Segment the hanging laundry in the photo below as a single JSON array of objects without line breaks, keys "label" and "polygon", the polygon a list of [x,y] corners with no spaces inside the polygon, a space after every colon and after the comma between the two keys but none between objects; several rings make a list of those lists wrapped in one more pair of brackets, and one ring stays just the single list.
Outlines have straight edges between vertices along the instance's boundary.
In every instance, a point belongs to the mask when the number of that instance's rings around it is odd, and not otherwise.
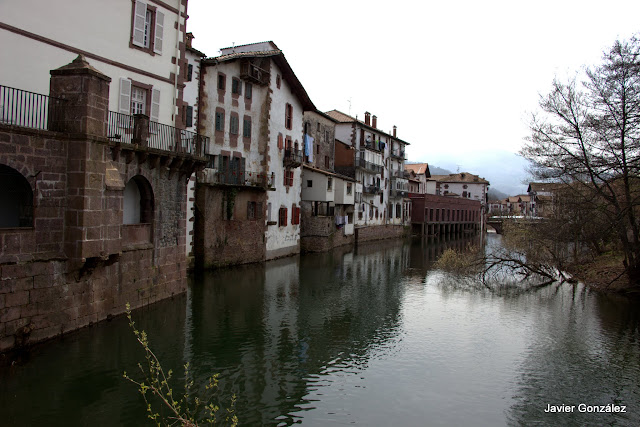
[{"label": "hanging laundry", "polygon": [[305,150],[305,155],[309,157],[308,158],[309,162],[313,162],[313,146],[314,138],[307,134],[305,134],[305,144],[304,142]]}]

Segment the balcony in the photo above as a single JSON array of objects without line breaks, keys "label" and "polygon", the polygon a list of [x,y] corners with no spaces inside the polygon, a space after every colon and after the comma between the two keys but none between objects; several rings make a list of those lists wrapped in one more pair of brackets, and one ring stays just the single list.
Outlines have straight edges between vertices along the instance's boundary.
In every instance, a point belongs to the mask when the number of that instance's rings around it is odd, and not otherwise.
[{"label": "balcony", "polygon": [[198,176],[199,182],[205,184],[244,187],[251,187],[263,189],[273,188],[274,174],[269,175],[248,171],[236,171],[232,170],[218,171],[217,169],[207,168]]},{"label": "balcony", "polygon": [[367,161],[360,157],[355,158],[356,163],[356,167],[363,169],[369,172],[379,174],[377,173],[382,173],[382,165],[378,165]]},{"label": "balcony", "polygon": [[284,153],[283,163],[285,167],[290,167],[294,168],[299,167],[303,164],[303,155],[301,150],[286,149]]},{"label": "balcony", "polygon": [[269,71],[265,70],[253,63],[249,60],[242,60],[241,65],[240,78],[259,85],[265,86],[269,84],[270,75]]},{"label": "balcony", "polygon": [[367,141],[361,145],[367,149],[377,152],[381,152],[384,150],[385,144],[384,142],[376,141]]},{"label": "balcony", "polygon": [[186,154],[201,157],[205,155],[209,142],[209,138],[199,134],[160,123],[149,121],[146,115],[128,115],[109,111],[107,130],[107,138],[121,143],[134,144],[145,147],[169,152]]},{"label": "balcony", "polygon": [[392,189],[391,191],[390,189],[390,197],[394,198],[398,198],[402,197],[403,198],[408,197],[409,192],[407,191],[409,190],[396,190]]},{"label": "balcony", "polygon": [[392,150],[391,153],[391,157],[394,158],[401,160],[405,160],[405,154],[404,150]]},{"label": "balcony", "polygon": [[0,85],[0,123],[17,126],[46,130],[60,131],[59,125],[61,125],[62,107],[66,104],[64,100],[45,95]]},{"label": "balcony", "polygon": [[381,188],[377,185],[367,185],[363,186],[363,193],[370,194],[374,194],[372,195],[378,194],[381,192]]},{"label": "balcony", "polygon": [[391,170],[389,173],[389,177],[392,179],[405,179],[406,177],[406,172],[403,170]]}]

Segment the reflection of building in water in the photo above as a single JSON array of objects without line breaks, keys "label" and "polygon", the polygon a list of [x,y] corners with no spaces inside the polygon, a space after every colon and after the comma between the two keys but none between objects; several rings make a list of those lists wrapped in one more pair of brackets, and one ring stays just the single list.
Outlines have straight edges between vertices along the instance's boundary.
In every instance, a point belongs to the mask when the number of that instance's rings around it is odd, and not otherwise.
[{"label": "reflection of building in water", "polygon": [[[186,338],[185,357],[192,357],[196,374],[202,376],[220,371],[226,385],[232,382],[239,397],[238,412],[243,414],[243,421],[251,425],[268,424],[309,404],[305,398],[317,388],[317,381],[330,380],[330,372],[347,368],[352,372],[367,364],[375,349],[390,344],[398,333],[402,287],[398,283],[409,264],[409,247],[400,241],[359,246],[357,253],[344,246],[327,252],[270,261],[263,265],[251,265],[214,271],[205,275],[201,284],[193,284],[191,299],[192,313],[184,323],[195,332]],[[262,408],[245,410],[243,406],[245,401],[262,402]]]}]

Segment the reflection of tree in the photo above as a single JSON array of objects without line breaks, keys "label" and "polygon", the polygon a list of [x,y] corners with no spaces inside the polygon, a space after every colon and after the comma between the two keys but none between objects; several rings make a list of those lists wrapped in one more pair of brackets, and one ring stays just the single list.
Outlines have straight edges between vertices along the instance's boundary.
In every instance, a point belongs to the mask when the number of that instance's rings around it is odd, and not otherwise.
[{"label": "reflection of tree", "polygon": [[[623,317],[619,305],[608,307],[618,311],[602,310],[602,300],[608,297],[587,294],[586,288],[579,286],[560,286],[543,290],[530,295],[540,301],[541,310],[535,322],[539,327],[534,332],[520,370],[522,374],[518,381],[513,404],[507,414],[510,425],[638,425],[640,421],[640,409],[637,405],[637,399],[630,401],[632,397],[638,395],[639,388],[635,380],[640,373],[640,362],[637,358],[637,333],[623,333],[624,338],[617,341],[607,338],[612,332],[601,322],[600,328],[596,323],[597,316],[606,312],[605,316]],[[592,405],[618,404],[627,406],[627,414],[606,414],[580,413],[577,406],[582,403]],[[548,405],[564,405],[575,405],[574,413],[544,413]],[[637,316],[632,330],[637,331]],[[612,322],[618,327],[620,319]]]},{"label": "reflection of tree", "polygon": [[283,259],[261,265],[250,265],[207,273],[191,291],[191,335],[187,341],[192,346],[184,353],[191,355],[193,370],[198,379],[215,372],[221,372],[225,387],[233,387],[239,398],[236,408],[242,425],[275,424],[275,419],[293,421],[289,414],[314,404],[304,399],[318,384],[330,365],[351,372],[364,368],[371,353],[398,334],[402,286],[397,285],[408,265],[408,247],[400,242],[360,246],[355,253],[340,249],[330,252]]}]

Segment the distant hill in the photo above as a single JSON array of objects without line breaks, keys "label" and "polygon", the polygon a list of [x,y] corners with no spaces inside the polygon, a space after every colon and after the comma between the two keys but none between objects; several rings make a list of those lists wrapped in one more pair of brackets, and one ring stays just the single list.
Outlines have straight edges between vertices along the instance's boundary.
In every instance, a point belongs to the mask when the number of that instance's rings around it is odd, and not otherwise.
[{"label": "distant hill", "polygon": [[488,192],[488,200],[492,201],[493,200],[500,200],[504,199],[508,197],[508,194],[502,192],[496,189],[490,188]]},{"label": "distant hill", "polygon": [[432,175],[448,175],[454,173],[446,169],[435,166],[429,165],[429,170]]}]

